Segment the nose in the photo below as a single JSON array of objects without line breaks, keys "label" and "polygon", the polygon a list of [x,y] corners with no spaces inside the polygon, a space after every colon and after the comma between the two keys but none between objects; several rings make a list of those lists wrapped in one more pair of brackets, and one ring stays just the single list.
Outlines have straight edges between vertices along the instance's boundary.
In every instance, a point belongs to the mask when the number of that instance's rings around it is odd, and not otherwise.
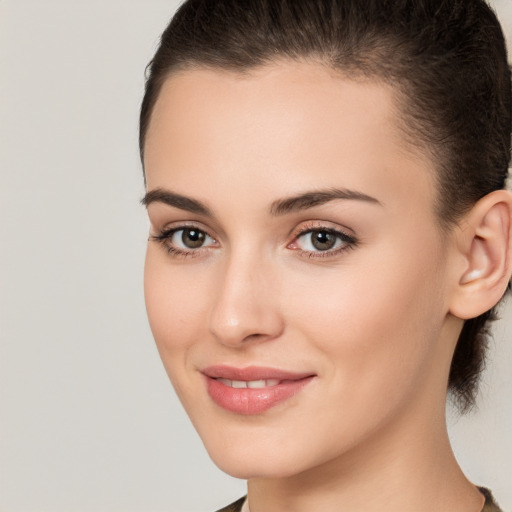
[{"label": "nose", "polygon": [[247,342],[266,341],[277,338],[282,332],[284,328],[284,323],[279,304],[279,294],[276,280],[270,264],[265,265],[259,258],[243,256],[237,257],[233,255],[225,264],[224,271],[218,275],[218,285],[210,317],[210,331],[217,341],[227,346],[236,347],[247,346]]}]

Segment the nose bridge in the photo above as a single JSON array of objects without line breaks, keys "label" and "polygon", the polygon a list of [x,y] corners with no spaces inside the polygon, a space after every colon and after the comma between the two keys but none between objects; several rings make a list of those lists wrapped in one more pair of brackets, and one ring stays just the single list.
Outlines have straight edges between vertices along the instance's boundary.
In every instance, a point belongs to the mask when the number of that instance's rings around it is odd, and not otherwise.
[{"label": "nose bridge", "polygon": [[250,339],[266,340],[274,338],[279,335],[283,327],[282,319],[280,314],[271,261],[265,261],[259,253],[252,250],[247,246],[231,251],[223,263],[222,270],[218,275],[217,291],[213,303],[210,321],[210,331],[219,342],[235,346]]}]

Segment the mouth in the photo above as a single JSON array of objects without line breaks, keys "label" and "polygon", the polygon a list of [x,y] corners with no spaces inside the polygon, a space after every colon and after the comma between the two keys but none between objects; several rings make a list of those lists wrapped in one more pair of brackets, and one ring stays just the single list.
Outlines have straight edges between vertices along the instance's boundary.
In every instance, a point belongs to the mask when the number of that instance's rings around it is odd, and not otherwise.
[{"label": "mouth", "polygon": [[206,379],[207,389],[210,398],[220,407],[235,414],[250,415],[259,414],[289,399],[300,391],[317,376],[311,373],[298,373],[262,367],[250,367],[241,369],[225,366],[213,366],[204,369],[202,372]]}]

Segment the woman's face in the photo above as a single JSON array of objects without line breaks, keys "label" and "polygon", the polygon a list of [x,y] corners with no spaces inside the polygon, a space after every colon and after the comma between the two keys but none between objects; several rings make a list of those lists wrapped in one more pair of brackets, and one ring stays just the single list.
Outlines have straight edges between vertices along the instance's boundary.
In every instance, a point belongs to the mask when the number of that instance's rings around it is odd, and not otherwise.
[{"label": "woman's face", "polygon": [[442,235],[434,213],[433,165],[405,144],[391,88],[377,83],[351,81],[317,64],[283,62],[242,74],[216,70],[196,69],[175,74],[165,82],[155,107],[146,142],[147,207],[151,224],[145,271],[145,294],[150,323],[164,366],[184,406],[214,461],[225,471],[238,477],[287,476],[343,459],[348,454],[421,427],[442,409],[455,328],[448,319],[451,238]]}]

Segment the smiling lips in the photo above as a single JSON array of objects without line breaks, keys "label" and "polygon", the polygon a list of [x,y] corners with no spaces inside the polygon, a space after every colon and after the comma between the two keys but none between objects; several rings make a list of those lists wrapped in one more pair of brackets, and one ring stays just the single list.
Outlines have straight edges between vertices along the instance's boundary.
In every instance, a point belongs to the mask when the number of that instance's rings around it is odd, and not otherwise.
[{"label": "smiling lips", "polygon": [[241,369],[225,366],[211,366],[202,371],[206,378],[208,394],[217,405],[233,413],[248,415],[261,413],[296,394],[316,376],[310,373],[293,373],[270,368],[252,367]]}]

